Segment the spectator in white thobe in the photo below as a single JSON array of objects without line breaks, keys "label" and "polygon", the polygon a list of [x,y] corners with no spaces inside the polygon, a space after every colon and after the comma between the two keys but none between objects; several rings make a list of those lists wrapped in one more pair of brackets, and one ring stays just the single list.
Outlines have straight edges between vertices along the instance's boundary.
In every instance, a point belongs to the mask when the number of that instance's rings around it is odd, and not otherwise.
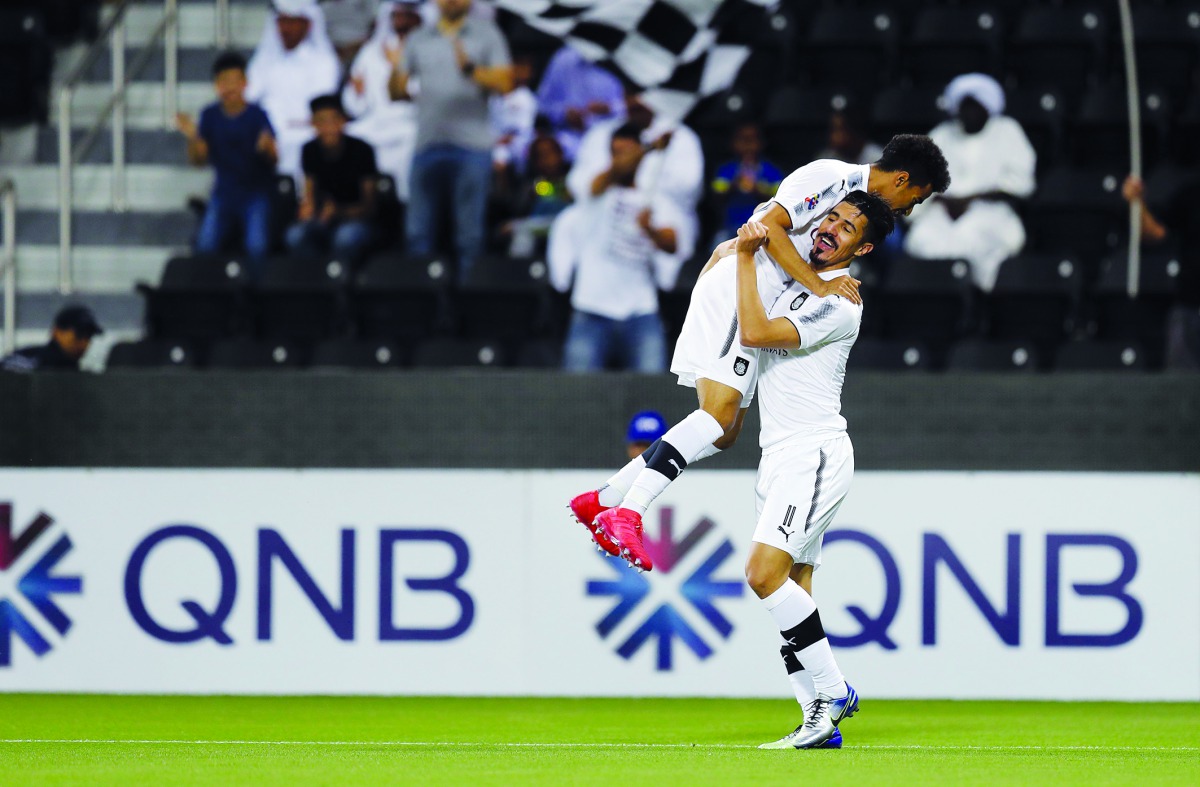
[{"label": "spectator in white thobe", "polygon": [[341,73],[337,56],[326,32],[324,16],[315,0],[274,0],[275,14],[267,22],[264,32],[247,68],[246,100],[259,104],[266,112],[275,131],[279,155],[277,171],[300,178],[300,150],[314,136],[308,102],[318,96],[336,92]]},{"label": "spectator in white thobe", "polygon": [[672,201],[687,218],[689,238],[698,235],[698,218],[696,210],[704,188],[704,158],[699,138],[691,129],[679,122],[672,122],[654,113],[638,96],[627,95],[626,118],[601,121],[592,126],[579,145],[574,165],[567,177],[567,185],[578,204],[604,193],[602,176],[612,167],[611,144],[614,131],[628,123],[641,130],[641,140],[647,151],[636,173],[636,188],[651,198],[664,197]]},{"label": "spectator in white thobe", "polygon": [[985,74],[965,74],[952,80],[943,94],[944,108],[953,116],[929,133],[948,161],[952,184],[947,190],[913,212],[910,230],[905,240],[905,251],[911,256],[929,259],[959,258],[969,262],[974,283],[986,292],[993,288],[1000,264],[1023,249],[1026,233],[1014,205],[1034,193],[1036,154],[1018,122],[1004,115],[1005,97],[1002,86]]},{"label": "spectator in white thobe", "polygon": [[388,89],[388,82],[393,68],[392,63],[399,61],[407,35],[422,23],[418,9],[421,0],[403,0],[398,2],[385,1],[380,6],[373,34],[355,58],[342,97],[344,107],[355,120],[347,127],[347,132],[370,143],[375,151],[378,169],[395,180],[397,197],[401,202],[408,203],[411,165],[417,134],[417,109],[410,99],[391,100]]}]

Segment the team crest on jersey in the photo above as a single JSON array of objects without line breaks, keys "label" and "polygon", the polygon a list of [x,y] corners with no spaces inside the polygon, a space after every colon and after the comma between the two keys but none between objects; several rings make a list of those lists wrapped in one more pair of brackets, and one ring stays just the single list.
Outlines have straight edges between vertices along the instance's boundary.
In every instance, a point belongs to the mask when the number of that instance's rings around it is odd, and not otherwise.
[{"label": "team crest on jersey", "polygon": [[809,293],[801,293],[790,303],[790,310],[795,311],[799,309],[809,297]]},{"label": "team crest on jersey", "polygon": [[748,370],[749,364],[749,360],[742,357],[737,357],[734,362],[733,369],[737,376],[745,376]]},{"label": "team crest on jersey", "polygon": [[815,193],[804,199],[804,204],[807,210],[813,210],[819,202],[820,198],[820,193]]}]

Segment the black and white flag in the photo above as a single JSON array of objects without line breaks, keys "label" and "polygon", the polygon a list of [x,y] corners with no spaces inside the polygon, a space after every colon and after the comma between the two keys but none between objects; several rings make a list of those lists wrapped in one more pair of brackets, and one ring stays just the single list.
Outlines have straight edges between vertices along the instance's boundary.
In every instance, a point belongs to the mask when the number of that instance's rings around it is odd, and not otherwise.
[{"label": "black and white flag", "polygon": [[698,100],[730,87],[751,51],[745,44],[723,42],[720,35],[723,23],[739,14],[761,14],[764,9],[776,6],[779,0],[496,0],[496,5],[521,17],[527,25],[563,40],[589,60],[612,69],[643,89],[643,100],[660,114],[681,120]]}]

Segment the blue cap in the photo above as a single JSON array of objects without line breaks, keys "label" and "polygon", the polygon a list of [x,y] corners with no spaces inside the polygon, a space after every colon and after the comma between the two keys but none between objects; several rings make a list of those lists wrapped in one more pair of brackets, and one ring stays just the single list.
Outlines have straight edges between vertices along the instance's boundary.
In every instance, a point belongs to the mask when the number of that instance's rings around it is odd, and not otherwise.
[{"label": "blue cap", "polygon": [[627,442],[644,442],[651,443],[663,436],[667,430],[667,425],[662,415],[655,411],[650,410],[637,413],[631,420],[627,432]]}]

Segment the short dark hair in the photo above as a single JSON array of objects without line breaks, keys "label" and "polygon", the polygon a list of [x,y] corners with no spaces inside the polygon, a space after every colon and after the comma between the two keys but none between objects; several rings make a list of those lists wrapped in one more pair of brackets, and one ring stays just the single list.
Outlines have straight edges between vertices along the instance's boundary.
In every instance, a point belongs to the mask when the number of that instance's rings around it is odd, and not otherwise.
[{"label": "short dark hair", "polygon": [[215,59],[212,65],[211,72],[213,78],[226,71],[232,70],[236,70],[245,74],[247,67],[247,62],[244,56],[237,52],[227,51],[218,55]]},{"label": "short dark hair", "polygon": [[341,100],[337,94],[326,94],[320,95],[312,99],[309,104],[311,113],[314,114],[322,110],[334,110],[346,118],[346,113]]},{"label": "short dark hair", "polygon": [[925,135],[900,134],[893,137],[884,148],[877,165],[879,169],[888,172],[908,172],[911,182],[923,186],[931,186],[934,192],[943,192],[950,186],[950,176],[946,160],[941,150],[931,138]]},{"label": "short dark hair", "polygon": [[857,190],[849,193],[842,201],[858,209],[867,220],[867,225],[864,231],[864,242],[873,244],[877,244],[887,238],[894,230],[896,221],[895,214],[887,202],[880,197],[861,190]]},{"label": "short dark hair", "polygon": [[620,139],[618,138],[632,139],[640,143],[641,139],[641,129],[636,125],[632,123],[625,123],[616,129],[612,134],[612,139]]}]

